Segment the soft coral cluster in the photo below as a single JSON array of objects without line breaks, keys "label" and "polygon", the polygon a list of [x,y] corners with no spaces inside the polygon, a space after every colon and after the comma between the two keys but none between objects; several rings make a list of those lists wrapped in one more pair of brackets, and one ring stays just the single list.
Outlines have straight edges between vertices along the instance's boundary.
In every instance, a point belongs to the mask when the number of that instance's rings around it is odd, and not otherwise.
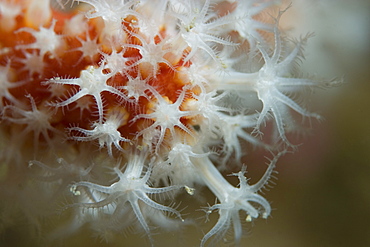
[{"label": "soft coral cluster", "polygon": [[[65,208],[74,208],[71,224],[54,232],[53,236],[74,231],[86,224],[104,235],[108,231],[119,231],[136,224],[146,232],[152,245],[151,229],[155,226],[177,230],[188,224],[173,205],[166,205],[166,199],[184,192],[197,197],[197,187],[206,186],[215,194],[218,203],[210,207],[207,214],[215,210],[219,212],[219,220],[200,242],[202,247],[212,238],[219,240],[232,225],[235,240],[238,244],[242,236],[240,213],[249,221],[260,216],[267,218],[271,211],[269,203],[258,193],[269,181],[278,158],[293,145],[285,135],[295,127],[290,111],[294,110],[304,117],[319,117],[300,106],[291,96],[309,87],[321,86],[316,81],[297,77],[295,68],[302,56],[302,51],[306,38],[291,44],[286,41],[278,27],[281,11],[269,24],[261,19],[262,14],[272,10],[276,1],[250,0],[246,1],[150,0],[145,1],[109,0],[82,0],[67,12],[60,11],[69,1],[58,1],[59,7],[53,9],[47,0],[38,5],[36,0],[7,0],[0,3],[0,80],[1,133],[3,145],[0,155],[2,170],[1,186],[23,196],[34,188],[35,200],[48,202],[51,194],[56,203],[68,194],[74,201]],[[276,153],[261,180],[250,186],[244,175],[245,169],[235,175],[241,180],[238,187],[232,186],[220,172],[231,164],[241,166],[241,158],[246,152],[244,142],[263,147]],[[262,123],[270,123],[276,130],[276,138],[262,139],[257,134],[263,131]],[[245,100],[246,93],[255,93],[262,105],[261,109]],[[19,187],[13,177],[25,184],[30,181],[31,186]],[[68,188],[53,187],[50,183],[63,185]],[[68,169],[76,166],[71,176]],[[35,212],[23,210],[28,216]],[[34,18],[39,12],[44,14],[38,18]]]}]

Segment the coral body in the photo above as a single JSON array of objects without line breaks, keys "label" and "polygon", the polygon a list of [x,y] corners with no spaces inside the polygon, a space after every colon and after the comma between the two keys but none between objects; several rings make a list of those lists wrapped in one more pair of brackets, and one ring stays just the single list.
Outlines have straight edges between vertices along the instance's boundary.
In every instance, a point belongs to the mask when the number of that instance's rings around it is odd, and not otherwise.
[{"label": "coral body", "polygon": [[[247,0],[236,1],[160,0],[83,0],[70,9],[62,11],[69,1],[5,0],[0,3],[0,98],[2,147],[0,152],[1,178],[2,194],[13,194],[12,199],[20,204],[29,198],[46,204],[22,210],[29,219],[36,222],[41,218],[52,213],[53,206],[68,197],[69,201],[63,209],[72,211],[72,221],[50,235],[57,236],[75,232],[86,224],[103,235],[134,227],[144,230],[153,245],[152,227],[159,227],[178,230],[189,224],[173,204],[166,204],[166,200],[184,192],[196,197],[198,188],[206,185],[218,201],[206,210],[207,215],[216,211],[219,217],[215,226],[207,232],[199,245],[203,246],[217,242],[231,227],[235,242],[239,243],[242,236],[242,216],[248,222],[258,217],[267,218],[271,211],[269,203],[260,193],[271,177],[277,160],[286,149],[295,146],[287,139],[287,133],[297,128],[292,112],[307,118],[320,118],[304,108],[294,97],[307,89],[322,85],[314,81],[297,76],[297,64],[302,57],[302,50],[307,38],[289,43],[278,28],[281,11],[267,22],[262,17],[264,13],[273,13],[277,1]],[[260,181],[253,185],[249,184],[240,160],[248,148],[259,145],[275,153]],[[241,171],[234,174],[241,181],[236,188],[227,181],[219,170],[239,166]],[[275,130],[270,138],[261,138],[266,124]],[[259,106],[247,99],[254,94]]]}]

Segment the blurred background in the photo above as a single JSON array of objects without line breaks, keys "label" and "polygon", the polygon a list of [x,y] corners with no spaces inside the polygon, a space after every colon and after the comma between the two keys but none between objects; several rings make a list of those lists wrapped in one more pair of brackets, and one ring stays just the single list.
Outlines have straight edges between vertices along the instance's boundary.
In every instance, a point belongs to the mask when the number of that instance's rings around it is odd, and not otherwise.
[{"label": "blurred background", "polygon": [[[350,246],[363,247],[370,246],[370,0],[292,0],[292,7],[282,16],[281,25],[292,34],[297,37],[308,32],[315,32],[315,36],[309,40],[306,50],[306,59],[302,66],[304,73],[323,79],[344,78],[344,84],[338,87],[314,92],[309,103],[311,110],[322,115],[326,119],[320,123],[312,122],[312,134],[298,139],[303,143],[296,153],[287,155],[279,160],[277,167],[278,172],[276,184],[272,190],[264,192],[273,207],[272,217],[266,220],[259,219],[247,225],[248,233],[241,246],[262,247],[345,247]],[[89,231],[83,232],[65,242],[54,244],[57,246],[148,246],[147,239],[139,234],[118,238],[108,244],[92,237]],[[198,246],[203,234],[199,229],[192,228],[178,235],[162,234],[155,238],[158,242],[158,246]],[[1,236],[0,246],[38,246],[37,242],[29,241],[33,238],[22,233],[22,226],[17,226]],[[252,177],[252,183],[260,177],[265,168],[260,155],[253,153],[244,160],[248,166],[248,177]],[[206,204],[200,201],[198,205],[187,208],[185,212],[191,212]],[[212,215],[208,227],[212,225],[217,218],[217,214]],[[210,196],[204,191],[209,203],[213,203],[214,198]],[[203,211],[196,211],[199,217],[205,216]],[[198,222],[204,222],[205,218],[200,218]]]},{"label": "blurred background", "polygon": [[292,0],[292,6],[282,18],[282,24],[291,30],[297,37],[308,32],[314,32],[315,36],[309,40],[306,50],[306,59],[301,67],[309,74],[321,78],[344,78],[344,84],[339,87],[323,91],[316,91],[311,104],[313,110],[324,116],[325,120],[320,123],[312,123],[312,135],[303,138],[298,152],[281,159],[278,164],[278,184],[266,195],[275,210],[267,221],[256,221],[255,226],[251,228],[250,236],[245,241],[245,246],[273,247],[289,247],[293,246],[306,247],[339,247],[356,246],[361,247],[370,246],[370,0]]}]

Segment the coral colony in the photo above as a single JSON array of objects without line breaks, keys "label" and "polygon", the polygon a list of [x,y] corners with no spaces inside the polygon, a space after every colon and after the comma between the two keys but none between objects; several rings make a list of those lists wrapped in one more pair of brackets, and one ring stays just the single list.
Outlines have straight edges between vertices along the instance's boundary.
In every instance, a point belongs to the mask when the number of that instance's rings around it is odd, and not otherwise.
[{"label": "coral colony", "polygon": [[[143,231],[150,244],[154,246],[153,231],[170,230],[180,231],[192,222],[191,214],[182,214],[181,198],[199,199],[198,189],[206,187],[214,194],[215,200],[204,204],[205,215],[215,214],[218,218],[213,227],[204,230],[205,235],[200,241],[201,246],[216,244],[225,239],[225,233],[231,232],[229,241],[239,243],[243,235],[242,225],[259,217],[267,219],[271,212],[270,204],[260,193],[269,182],[279,157],[294,147],[287,133],[298,130],[297,119],[320,118],[317,114],[309,112],[303,105],[299,96],[310,88],[327,86],[310,79],[300,77],[298,68],[308,36],[290,41],[279,27],[279,20],[286,9],[275,1],[261,0],[139,0],[91,0],[50,2],[50,0],[2,0],[0,4],[0,39],[1,181],[2,209],[2,227],[6,227],[11,214],[19,212],[39,229],[44,217],[60,213],[71,220],[65,220],[49,234],[54,237],[67,236],[86,226],[104,236],[115,232],[119,234],[128,229]],[[257,146],[267,150],[272,156],[264,174],[258,182],[251,185],[246,177],[246,167],[240,159]],[[238,167],[239,172],[233,174],[240,181],[236,187],[227,181],[228,167]]]}]

